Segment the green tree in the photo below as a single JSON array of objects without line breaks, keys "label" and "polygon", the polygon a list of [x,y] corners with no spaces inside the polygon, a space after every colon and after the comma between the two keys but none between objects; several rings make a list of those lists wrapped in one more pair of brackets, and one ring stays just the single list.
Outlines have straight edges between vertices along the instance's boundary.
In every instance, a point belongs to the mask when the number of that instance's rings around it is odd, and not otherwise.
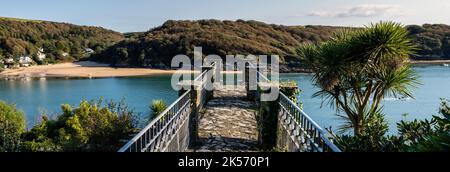
[{"label": "green tree", "polygon": [[74,109],[69,105],[62,105],[62,112],[55,121],[44,118],[41,123],[36,126],[29,132],[25,134],[24,150],[29,151],[93,151],[98,152],[109,151],[116,151],[124,144],[121,140],[129,138],[130,134],[135,133],[137,122],[135,117],[133,111],[128,108],[124,101],[118,103],[112,101],[105,103],[101,99],[97,101],[82,101],[78,108]]},{"label": "green tree", "polygon": [[336,33],[331,41],[325,42],[318,45],[308,44],[300,47],[298,51],[304,61],[310,66],[314,73],[314,82],[322,89],[313,96],[325,98],[339,113],[343,112],[346,115],[338,115],[349,122],[340,127],[344,130],[352,128],[355,135],[361,135],[368,129],[367,124],[372,117],[380,113],[381,108],[380,103],[384,97],[389,95],[401,98],[408,97],[412,97],[411,88],[419,84],[417,75],[414,72],[406,63],[409,57],[413,52],[415,47],[408,37],[408,32],[402,25],[391,22],[380,22],[369,26],[363,29],[351,31],[346,30]]},{"label": "green tree", "polygon": [[401,121],[397,124],[398,134],[394,136],[386,136],[387,128],[387,124],[384,120],[384,116],[379,114],[372,118],[366,123],[368,129],[359,135],[356,136],[348,135],[335,136],[336,140],[336,145],[346,152],[442,152],[446,152],[450,151],[450,109],[449,102],[443,99],[440,110],[441,116],[433,116],[432,120],[424,119],[426,120]]},{"label": "green tree", "polygon": [[19,150],[20,138],[22,133],[24,133],[26,128],[26,123],[25,118],[23,112],[16,109],[15,105],[11,105],[4,102],[0,102],[0,152],[14,152]]},{"label": "green tree", "polygon": [[450,110],[449,101],[443,100],[441,105],[440,112],[441,116],[433,116],[432,120],[423,120],[421,121],[415,120],[411,122],[401,122],[398,124],[400,135],[404,137],[407,145],[406,151],[431,152],[436,152],[443,151],[447,152],[450,151]]},{"label": "green tree", "polygon": [[[45,53],[50,62],[55,62],[77,60],[86,57],[84,50],[88,44],[95,46],[99,41],[105,47],[110,46],[123,39],[124,39],[123,34],[97,27],[78,26],[70,24],[50,22],[43,22],[29,21],[25,22],[12,19],[6,19],[0,18],[0,54],[10,54],[16,57],[22,55],[31,55],[36,54],[39,49],[43,48]],[[70,53],[71,57],[66,57],[64,58],[57,56],[59,51]],[[51,57],[50,54],[54,54]]]},{"label": "green tree", "polygon": [[283,93],[291,100],[295,103],[301,108],[303,108],[303,103],[298,100],[298,97],[302,91],[298,88],[298,84],[296,81],[290,80],[282,80],[284,81],[280,81],[280,91]]},{"label": "green tree", "polygon": [[162,100],[155,100],[153,101],[152,102],[152,103],[150,107],[151,111],[150,117],[150,121],[159,115],[165,110],[166,110],[167,106],[166,102]]},{"label": "green tree", "polygon": [[138,60],[137,63],[138,64],[142,66],[146,65],[145,64],[145,52],[143,49],[140,53],[140,54],[137,60]]},{"label": "green tree", "polygon": [[365,130],[359,135],[346,135],[336,136],[336,145],[346,152],[398,152],[403,151],[405,146],[403,137],[391,136],[386,136],[388,129],[388,125],[385,119],[383,114],[377,112],[370,117],[369,116],[364,124]]}]

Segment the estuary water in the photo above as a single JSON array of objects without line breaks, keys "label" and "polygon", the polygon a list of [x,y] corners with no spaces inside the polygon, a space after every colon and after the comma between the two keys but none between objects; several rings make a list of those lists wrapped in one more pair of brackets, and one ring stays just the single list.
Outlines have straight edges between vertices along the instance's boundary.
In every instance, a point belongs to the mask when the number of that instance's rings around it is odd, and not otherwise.
[{"label": "estuary water", "polygon": [[171,88],[171,75],[154,75],[156,76],[136,77],[114,78],[84,79],[53,79],[41,80],[37,79],[27,80],[0,80],[0,100],[16,104],[17,107],[25,112],[29,128],[39,121],[41,114],[45,113],[50,116],[61,113],[60,108],[62,104],[69,104],[76,107],[83,100],[97,100],[101,98],[108,100],[121,101],[123,98],[130,107],[139,114],[140,119],[144,119],[149,118],[150,111],[149,107],[152,101],[156,99],[162,99],[170,103],[176,100],[178,93]]},{"label": "estuary water", "polygon": [[[150,112],[149,106],[152,100],[159,99],[163,99],[169,104],[175,100],[178,93],[171,88],[171,75],[153,75],[155,76],[115,78],[87,79],[59,79],[12,81],[0,80],[0,100],[16,104],[16,106],[25,112],[29,127],[33,126],[39,119],[42,113],[53,115],[59,113],[61,104],[69,104],[75,106],[83,99],[88,100],[103,98],[106,100],[111,100],[119,101],[124,98],[127,103],[136,112],[140,114],[140,119],[145,120]],[[438,65],[420,65],[413,68],[418,72],[422,85],[412,91],[416,99],[399,100],[392,97],[387,98],[383,103],[383,109],[390,126],[390,133],[395,135],[396,129],[396,123],[401,120],[425,119],[437,114],[440,103],[440,98],[450,98],[450,67]],[[280,78],[298,81],[301,91],[300,100],[304,105],[304,111],[316,121],[320,125],[324,127],[336,129],[344,122],[338,119],[336,112],[325,103],[322,104],[322,98],[313,98],[312,95],[319,90],[313,84],[311,80],[312,74],[281,74]]]},{"label": "estuary water", "polygon": [[[392,97],[387,97],[382,103],[383,107],[383,111],[389,124],[390,134],[397,134],[397,122],[403,120],[408,121],[416,119],[429,119],[434,115],[438,115],[439,108],[441,102],[441,98],[450,99],[450,67],[441,65],[417,65],[413,67],[419,76],[421,84],[416,88],[412,90],[414,99],[399,99]],[[312,82],[312,74],[283,74],[280,78],[297,81],[302,92],[299,100],[304,104],[303,108],[304,112],[311,116],[320,126],[329,128],[331,126],[334,131],[336,129],[345,122],[336,115],[336,111],[327,104],[327,102],[320,98],[313,98],[312,95],[319,90]]]}]

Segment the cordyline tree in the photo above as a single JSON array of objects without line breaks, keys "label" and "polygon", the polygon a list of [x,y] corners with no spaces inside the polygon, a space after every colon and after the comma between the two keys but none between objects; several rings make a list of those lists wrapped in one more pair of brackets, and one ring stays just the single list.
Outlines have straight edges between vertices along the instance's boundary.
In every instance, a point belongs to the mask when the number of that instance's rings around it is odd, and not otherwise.
[{"label": "cordyline tree", "polygon": [[[331,40],[317,45],[310,44],[306,44],[298,49],[303,61],[311,67],[314,73],[314,83],[322,89],[313,95],[316,97],[321,97],[328,101],[329,104],[337,110],[339,116],[344,118],[347,122],[340,128],[342,132],[353,127],[354,135],[361,135],[370,124],[370,119],[376,116],[380,116],[382,107],[380,104],[385,96],[392,96],[400,98],[413,97],[411,91],[418,83],[418,77],[408,64],[409,56],[415,51],[415,46],[408,37],[408,32],[402,25],[392,22],[380,22],[357,30],[345,30],[335,33]],[[341,115],[342,111],[346,115]]]}]

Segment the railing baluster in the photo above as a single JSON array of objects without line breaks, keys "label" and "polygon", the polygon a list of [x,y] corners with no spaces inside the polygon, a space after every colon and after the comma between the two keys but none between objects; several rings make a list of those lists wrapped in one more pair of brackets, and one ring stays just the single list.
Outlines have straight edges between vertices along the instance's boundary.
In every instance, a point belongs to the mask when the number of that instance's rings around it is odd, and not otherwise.
[{"label": "railing baluster", "polygon": [[291,130],[292,132],[290,134],[295,137],[291,137],[301,139],[294,142],[299,142],[299,146],[303,147],[302,146],[304,140],[305,151],[319,152],[326,151],[340,152],[339,148],[335,145],[332,142],[327,136],[326,131],[324,130],[318,125],[308,116],[293,102],[286,96],[282,93],[280,93],[280,97],[279,101],[280,107],[286,114],[285,126],[289,131],[291,128],[291,123],[300,127],[298,135],[300,137],[297,137],[295,131]]},{"label": "railing baluster", "polygon": [[[166,146],[167,147],[170,142],[169,139],[172,139],[176,134],[178,128],[181,124],[187,120],[191,110],[190,104],[191,102],[191,91],[195,90],[189,90],[182,95],[163,112],[156,117],[140,132],[135,136],[125,145],[118,152],[140,152],[144,150],[149,151],[160,151],[167,150]],[[202,83],[200,90],[200,108],[206,103],[206,91],[205,86],[207,78],[206,75],[208,71],[204,71],[197,77],[194,80]],[[216,65],[213,62],[213,68],[209,70],[215,70]]]},{"label": "railing baluster", "polygon": [[190,110],[190,91],[188,91],[184,94],[171,105],[162,113],[159,115],[148,125],[139,133],[132,139],[123,147],[118,152],[140,152],[144,150],[149,151],[160,151],[165,150],[168,145],[169,141],[164,139],[169,139],[174,136],[178,126],[175,126],[182,123],[178,120],[187,120],[186,116],[190,114],[185,112]]}]

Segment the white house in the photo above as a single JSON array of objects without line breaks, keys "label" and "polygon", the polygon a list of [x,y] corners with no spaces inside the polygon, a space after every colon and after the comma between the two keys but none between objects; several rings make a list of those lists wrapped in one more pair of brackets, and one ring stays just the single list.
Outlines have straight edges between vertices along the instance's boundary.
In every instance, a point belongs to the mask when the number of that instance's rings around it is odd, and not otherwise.
[{"label": "white house", "polygon": [[85,48],[86,53],[91,54],[91,53],[95,53],[95,51],[93,49],[89,48]]},{"label": "white house", "polygon": [[28,56],[20,56],[18,59],[19,64],[22,66],[27,67],[31,65],[29,64],[33,62],[32,58],[31,58]]},{"label": "white house", "polygon": [[14,63],[14,59],[12,58],[8,58],[4,60],[6,61],[3,63],[8,64],[13,64]]},{"label": "white house", "polygon": [[46,58],[46,55],[42,52],[39,51],[37,54],[37,56],[38,60],[42,61],[43,60]]},{"label": "white house", "polygon": [[68,56],[70,54],[65,52],[61,55],[64,57]]}]

